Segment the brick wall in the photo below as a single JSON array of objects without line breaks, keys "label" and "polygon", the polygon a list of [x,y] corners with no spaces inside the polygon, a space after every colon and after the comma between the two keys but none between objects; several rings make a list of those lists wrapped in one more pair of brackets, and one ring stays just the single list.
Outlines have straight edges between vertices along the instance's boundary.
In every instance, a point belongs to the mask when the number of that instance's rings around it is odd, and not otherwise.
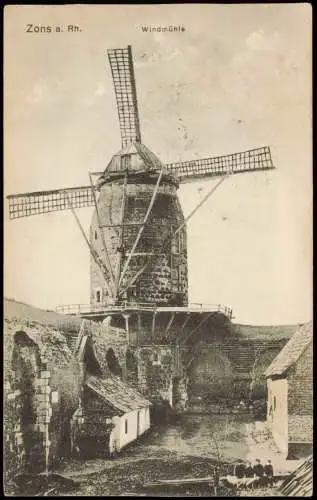
[{"label": "brick wall", "polygon": [[313,415],[289,415],[288,423],[289,427],[289,442],[300,443],[304,442],[311,443],[313,442]]},{"label": "brick wall", "polygon": [[313,344],[311,343],[304,352],[289,372],[288,377],[289,392],[288,395],[288,406],[290,415],[303,415],[312,416],[313,412]]},{"label": "brick wall", "polygon": [[[251,399],[262,399],[266,397],[266,381],[264,372],[286,342],[286,340],[268,341],[232,339],[231,342],[214,342],[208,345],[204,343],[197,347],[192,361],[189,366],[188,372],[189,382],[189,397],[198,396],[213,400],[230,399],[235,400],[248,399],[251,394]],[[182,354],[183,361],[190,360],[194,350],[183,349]]]}]

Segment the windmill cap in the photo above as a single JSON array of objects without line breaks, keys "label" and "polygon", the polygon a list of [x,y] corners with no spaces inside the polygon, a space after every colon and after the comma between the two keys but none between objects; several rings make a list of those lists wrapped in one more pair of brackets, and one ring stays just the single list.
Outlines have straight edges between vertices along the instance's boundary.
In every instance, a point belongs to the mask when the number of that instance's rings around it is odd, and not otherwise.
[{"label": "windmill cap", "polygon": [[179,183],[176,176],[168,170],[168,169],[160,159],[143,144],[138,142],[132,142],[124,147],[115,154],[110,161],[100,181],[105,181],[112,180],[117,177],[122,177],[126,171],[134,175],[148,173],[159,173],[163,168],[163,179],[178,186]]}]

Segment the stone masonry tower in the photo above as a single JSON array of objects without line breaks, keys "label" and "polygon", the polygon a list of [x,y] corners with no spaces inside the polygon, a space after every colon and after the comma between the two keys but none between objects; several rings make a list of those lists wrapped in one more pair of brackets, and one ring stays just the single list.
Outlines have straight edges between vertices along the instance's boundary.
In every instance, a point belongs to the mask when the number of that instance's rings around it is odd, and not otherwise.
[{"label": "stone masonry tower", "polygon": [[98,182],[100,194],[92,219],[90,230],[90,244],[101,260],[105,261],[105,250],[108,255],[108,272],[106,276],[97,264],[95,258],[91,257],[91,306],[108,305],[123,301],[157,305],[186,306],[188,289],[187,272],[186,225],[174,234],[184,221],[182,210],[177,195],[178,182],[175,176],[169,172],[155,155],[144,144],[135,142],[125,147],[115,154]]}]

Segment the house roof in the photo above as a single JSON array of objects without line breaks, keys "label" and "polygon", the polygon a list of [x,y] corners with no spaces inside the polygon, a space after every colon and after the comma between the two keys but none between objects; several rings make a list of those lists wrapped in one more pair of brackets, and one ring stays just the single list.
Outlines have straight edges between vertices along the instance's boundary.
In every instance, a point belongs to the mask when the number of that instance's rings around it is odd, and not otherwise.
[{"label": "house roof", "polygon": [[147,400],[137,391],[124,383],[117,377],[112,376],[106,378],[102,378],[90,375],[86,381],[86,385],[99,396],[109,405],[111,406],[121,414],[140,409],[151,405],[151,403]]},{"label": "house roof", "polygon": [[313,326],[312,321],[305,324],[296,331],[295,333],[276,357],[274,359],[266,371],[266,377],[279,376],[284,374],[299,358],[304,351],[313,340]]},{"label": "house roof", "polygon": [[298,496],[303,497],[312,497],[313,493],[313,456],[311,455],[301,463],[297,469],[293,473],[289,475],[281,485],[279,489],[280,493],[284,496],[290,496],[294,497]]}]

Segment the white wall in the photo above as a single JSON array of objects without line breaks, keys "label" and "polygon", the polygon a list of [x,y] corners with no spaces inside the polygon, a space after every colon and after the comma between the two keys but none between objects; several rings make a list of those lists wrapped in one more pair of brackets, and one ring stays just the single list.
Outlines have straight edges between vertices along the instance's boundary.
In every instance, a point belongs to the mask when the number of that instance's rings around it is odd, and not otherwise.
[{"label": "white wall", "polygon": [[[273,380],[269,378],[267,382],[268,392],[268,399],[267,420],[272,432],[272,434],[276,444],[282,453],[287,454],[288,452],[288,386],[286,378],[277,380]],[[276,403],[274,406],[274,397]]]},{"label": "white wall", "polygon": [[[143,434],[150,426],[150,415],[149,408],[148,407],[133,411],[127,413],[120,417],[119,416],[113,417],[112,421],[115,426],[111,433],[110,440],[110,452],[119,451],[125,446],[131,442],[137,439],[138,436]],[[127,429],[126,426],[126,420],[127,422]]]}]

